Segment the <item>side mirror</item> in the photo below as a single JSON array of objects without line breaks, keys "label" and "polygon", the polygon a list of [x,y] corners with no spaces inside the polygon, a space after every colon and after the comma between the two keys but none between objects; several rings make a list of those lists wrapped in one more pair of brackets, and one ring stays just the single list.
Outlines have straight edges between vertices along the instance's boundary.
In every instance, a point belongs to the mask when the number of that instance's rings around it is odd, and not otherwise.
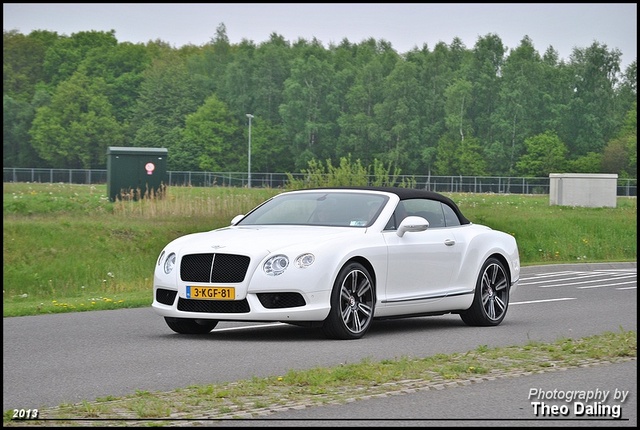
[{"label": "side mirror", "polygon": [[406,232],[419,232],[427,230],[429,226],[429,222],[424,218],[416,216],[408,216],[401,222],[398,228],[396,233],[399,237],[403,237]]},{"label": "side mirror", "polygon": [[243,214],[238,214],[240,215],[236,215],[231,221],[231,225],[236,225],[240,220],[244,218],[245,215]]}]

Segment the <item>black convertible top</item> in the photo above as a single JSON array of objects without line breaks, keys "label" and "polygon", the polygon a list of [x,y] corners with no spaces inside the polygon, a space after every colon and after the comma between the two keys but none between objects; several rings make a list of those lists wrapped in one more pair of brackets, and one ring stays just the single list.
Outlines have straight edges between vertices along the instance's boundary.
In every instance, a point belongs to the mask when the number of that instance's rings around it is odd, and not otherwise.
[{"label": "black convertible top", "polygon": [[435,200],[446,204],[451,207],[458,217],[462,225],[463,224],[470,224],[470,221],[463,215],[455,202],[449,198],[436,192],[423,189],[417,189],[397,187],[362,186],[343,186],[341,187],[321,187],[316,189],[333,189],[356,190],[365,190],[389,192],[397,195],[402,200],[406,200],[419,198]]}]

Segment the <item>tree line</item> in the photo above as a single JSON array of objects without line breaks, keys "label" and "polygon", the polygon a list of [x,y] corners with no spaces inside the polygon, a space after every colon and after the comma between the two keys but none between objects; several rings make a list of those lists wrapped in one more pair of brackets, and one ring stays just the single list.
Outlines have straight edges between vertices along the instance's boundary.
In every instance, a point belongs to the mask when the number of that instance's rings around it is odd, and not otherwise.
[{"label": "tree line", "polygon": [[160,39],[143,44],[119,43],[114,31],[84,31],[67,36],[40,29],[25,35],[15,30],[3,30],[3,167],[105,169],[108,146],[168,148],[167,169],[175,171],[245,171],[248,161],[248,118],[251,114],[251,165],[254,172],[299,172],[316,163],[338,163],[345,157],[375,168],[384,167],[403,174],[484,176],[547,176],[550,172],[613,173],[632,178],[637,176],[637,60],[621,71],[621,52],[595,41],[589,47],[575,47],[568,61],[561,58],[551,45],[541,55],[527,35],[516,48],[507,48],[496,34],[481,35],[470,49],[458,38],[398,54],[387,41],[371,38],[355,44],[346,39],[326,47],[317,39],[288,41],[274,32],[263,44],[244,39],[238,44],[230,44],[224,24],[219,24],[209,44],[174,47]]}]

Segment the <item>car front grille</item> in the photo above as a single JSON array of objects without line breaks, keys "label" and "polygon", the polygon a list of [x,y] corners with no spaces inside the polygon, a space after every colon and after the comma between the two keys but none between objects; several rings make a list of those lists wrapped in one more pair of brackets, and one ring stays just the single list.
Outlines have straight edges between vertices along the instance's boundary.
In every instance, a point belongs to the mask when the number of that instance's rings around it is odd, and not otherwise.
[{"label": "car front grille", "polygon": [[[185,282],[218,283],[240,283],[245,279],[250,261],[249,256],[215,253],[204,253],[200,254],[189,254],[182,257],[180,268],[180,278]],[[178,311],[208,313],[247,313],[251,310],[246,299],[240,300],[204,300],[178,298]],[[270,309],[287,308],[305,306],[305,299],[298,293],[261,293],[257,296],[264,307]],[[172,304],[176,294],[171,295],[169,291],[161,293],[158,289],[157,296],[159,303]]]},{"label": "car front grille", "polygon": [[188,312],[215,313],[248,313],[250,309],[246,299],[235,301],[205,300],[191,299],[178,298],[178,310]]},{"label": "car front grille", "polygon": [[238,283],[244,280],[250,261],[248,256],[230,254],[210,253],[205,253],[201,254],[191,254],[183,256],[180,269],[180,276],[183,281],[188,282],[219,283]]}]

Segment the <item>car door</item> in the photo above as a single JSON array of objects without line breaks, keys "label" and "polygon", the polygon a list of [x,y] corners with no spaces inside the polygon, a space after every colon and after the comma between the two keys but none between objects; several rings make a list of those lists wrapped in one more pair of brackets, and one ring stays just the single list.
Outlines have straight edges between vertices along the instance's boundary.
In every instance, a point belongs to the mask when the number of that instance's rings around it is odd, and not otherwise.
[{"label": "car door", "polygon": [[446,228],[444,221],[444,213],[440,201],[413,199],[409,201],[403,201],[397,212],[401,214],[396,221],[398,226],[404,216],[437,217],[430,220],[430,227],[420,232],[407,232],[401,237],[397,235],[397,229],[393,226],[383,232],[388,251],[388,268],[385,286],[384,303],[388,305],[406,306],[413,307],[422,303],[432,303],[445,297],[450,289],[452,277],[460,263],[460,254],[456,247],[455,228]]}]

